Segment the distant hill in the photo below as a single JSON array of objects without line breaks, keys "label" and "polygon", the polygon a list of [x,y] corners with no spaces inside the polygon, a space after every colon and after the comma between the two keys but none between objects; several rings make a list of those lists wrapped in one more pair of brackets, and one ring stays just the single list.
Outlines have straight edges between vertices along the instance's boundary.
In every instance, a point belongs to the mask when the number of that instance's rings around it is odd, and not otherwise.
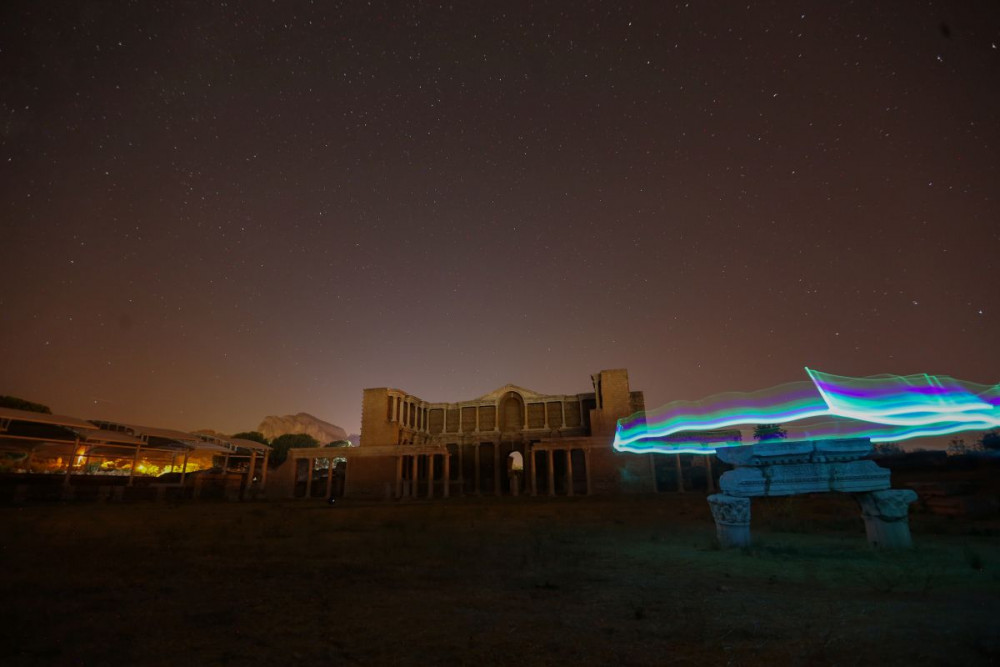
[{"label": "distant hill", "polygon": [[306,413],[299,413],[295,415],[265,417],[256,430],[261,433],[269,440],[285,434],[297,434],[302,433],[312,436],[322,446],[338,440],[345,440],[349,437],[345,430],[338,426],[326,422]]}]

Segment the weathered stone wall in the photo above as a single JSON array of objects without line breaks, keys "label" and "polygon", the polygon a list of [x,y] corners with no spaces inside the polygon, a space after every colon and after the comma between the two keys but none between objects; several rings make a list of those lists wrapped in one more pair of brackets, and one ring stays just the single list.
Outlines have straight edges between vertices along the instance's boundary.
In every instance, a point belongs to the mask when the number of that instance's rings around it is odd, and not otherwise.
[{"label": "weathered stone wall", "polygon": [[579,402],[571,402],[567,401],[565,406],[566,414],[566,427],[581,427],[581,422],[580,406]]},{"label": "weathered stone wall", "polygon": [[476,430],[476,407],[463,407],[461,411],[461,416],[462,432],[472,432]]},{"label": "weathered stone wall", "polygon": [[460,412],[458,408],[457,408],[447,410],[447,427],[446,432],[451,433],[458,433],[459,417]]},{"label": "weathered stone wall", "polygon": [[399,425],[390,421],[391,414],[387,415],[388,390],[384,388],[364,389],[363,395],[362,414],[361,446],[395,444],[399,437]]},{"label": "weathered stone wall", "polygon": [[396,473],[396,457],[387,457],[358,457],[349,461],[346,472],[345,485],[345,497],[371,499],[382,499],[391,496]]},{"label": "weathered stone wall", "polygon": [[597,398],[597,407],[590,411],[591,434],[595,436],[613,436],[617,424],[617,420],[632,414],[634,401],[632,394],[629,390],[627,371],[623,369],[602,371],[594,376],[595,382],[595,388],[599,388],[600,394]]},{"label": "weathered stone wall", "polygon": [[432,434],[439,434],[443,432],[444,409],[431,409],[428,416],[429,432]]},{"label": "weathered stone wall", "polygon": [[544,426],[544,403],[530,403],[527,405],[528,421],[528,428],[536,429]]}]

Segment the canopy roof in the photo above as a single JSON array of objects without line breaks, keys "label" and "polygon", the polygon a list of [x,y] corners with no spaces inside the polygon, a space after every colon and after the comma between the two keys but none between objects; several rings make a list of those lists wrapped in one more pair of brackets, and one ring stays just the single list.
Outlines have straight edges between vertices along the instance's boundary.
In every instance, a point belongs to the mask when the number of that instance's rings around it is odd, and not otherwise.
[{"label": "canopy roof", "polygon": [[140,446],[146,443],[142,440],[132,435],[123,432],[101,429],[91,431],[84,431],[78,433],[83,440],[88,444],[122,444],[136,446]]},{"label": "canopy roof", "polygon": [[0,431],[7,431],[7,424],[3,422],[15,421],[66,427],[76,429],[91,430],[98,430],[98,427],[91,423],[78,418],[61,415],[57,415],[0,407]]},{"label": "canopy roof", "polygon": [[259,451],[270,451],[272,448],[268,445],[251,440],[240,438],[228,438],[227,441],[236,447]]}]

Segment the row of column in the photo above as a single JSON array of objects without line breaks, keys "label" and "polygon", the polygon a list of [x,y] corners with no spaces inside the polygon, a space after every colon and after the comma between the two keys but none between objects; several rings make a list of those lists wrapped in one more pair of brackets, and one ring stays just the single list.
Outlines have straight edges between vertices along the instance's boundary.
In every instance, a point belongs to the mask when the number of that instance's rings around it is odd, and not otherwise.
[{"label": "row of column", "polygon": [[[572,456],[573,448],[558,449],[565,452],[566,465],[564,479],[567,496],[575,496]],[[549,496],[555,496],[555,476],[554,453],[556,449],[545,449],[547,457],[547,488]],[[584,464],[586,479],[586,486],[585,495],[590,495],[592,487],[591,478],[591,470],[589,450],[585,448],[581,450],[584,455]],[[530,458],[532,459],[530,468],[531,496],[538,495],[537,470],[534,459],[535,453],[533,452]]]},{"label": "row of column", "polygon": [[[406,400],[398,396],[390,396],[392,403],[392,410],[391,421],[401,423],[405,426],[419,430],[427,430],[427,426],[428,408],[419,406],[416,402]],[[415,413],[415,417],[411,416]]]},{"label": "row of column", "polygon": [[[304,497],[308,499],[312,497],[312,488],[313,474],[315,470],[315,458],[310,457],[305,459],[307,462],[307,466]],[[328,472],[325,485],[325,498],[331,498],[334,467],[332,457],[330,457]],[[262,488],[266,478],[266,464],[265,466],[262,479]],[[326,457],[316,457],[319,458],[328,458]]]},{"label": "row of column", "polygon": [[[494,426],[493,431],[500,431],[499,414],[500,409],[498,405],[477,406],[466,406],[459,404],[458,410],[459,414],[457,433],[464,433],[462,426],[462,410],[470,407],[475,410],[475,428],[473,432],[480,432],[480,407],[494,407]],[[548,429],[552,428],[549,422],[548,405],[556,401],[541,403],[543,411],[543,428]],[[557,428],[566,428],[566,401],[559,401],[561,422]],[[532,428],[529,426],[528,409],[529,405],[536,405],[540,403],[524,403],[523,416],[524,428]],[[448,410],[444,407],[443,414],[442,432],[447,434],[447,416]],[[584,409],[581,404],[580,410]]]},{"label": "row of column", "polygon": [[[392,410],[391,421],[419,431],[428,431],[429,413],[432,408],[422,407],[412,401],[408,401],[398,396],[391,396],[392,404]],[[494,431],[500,431],[499,405],[485,406],[476,405],[472,406],[458,404],[458,426],[456,433],[464,433],[462,415],[462,410],[470,407],[475,410],[475,427],[474,432],[480,432],[480,407],[494,407]],[[543,413],[543,429],[550,429],[548,405],[556,401],[540,403]],[[560,423],[557,428],[566,428],[566,401],[559,401],[560,409]],[[448,433],[448,408],[444,407],[442,411],[442,433]],[[523,405],[523,421],[525,428],[529,428],[528,407],[539,403],[525,403]],[[416,418],[410,418],[415,410]],[[581,414],[583,409],[581,403],[580,408]]]},{"label": "row of column", "polygon": [[[683,468],[681,454],[674,454],[675,460],[676,491],[683,494],[686,490],[684,482]],[[706,470],[706,488],[709,493],[714,493],[716,488],[712,466],[712,455],[704,455],[705,466]],[[654,484],[656,484],[656,477],[655,461],[651,456],[650,460],[651,472],[654,479]]]},{"label": "row of column", "polygon": [[[420,458],[425,458],[427,472],[425,497],[430,498],[434,497],[436,461],[437,457],[442,457],[442,497],[450,497],[451,477],[450,471],[451,454],[429,454],[401,455],[396,457],[395,487],[395,498],[419,497],[419,480]],[[572,457],[573,448],[561,449],[565,454],[565,465],[563,478],[567,496],[576,496]],[[547,479],[547,495],[556,496],[555,457],[555,449],[544,450],[547,457],[546,465]],[[524,472],[530,476],[530,492],[533,497],[538,495],[537,465],[534,459],[535,453],[530,453],[524,460],[526,465]],[[494,446],[493,485],[494,495],[502,495],[500,447]],[[474,451],[474,492],[477,496],[482,489],[480,447],[476,445]],[[590,495],[592,486],[589,449],[582,449],[584,457],[585,481],[585,495]],[[459,477],[457,481],[464,492],[464,482],[463,449],[459,448],[458,453]],[[404,490],[404,471],[406,466],[410,466],[409,487]],[[517,476],[518,482],[512,482],[512,494],[516,493],[513,489],[514,484],[520,484],[520,476]]]},{"label": "row of column", "polygon": [[418,481],[419,461],[421,456],[426,459],[427,479],[427,489],[425,497],[430,498],[434,497],[434,482],[435,460],[438,456],[443,457],[442,481],[444,482],[442,497],[450,497],[450,455],[443,453],[441,454],[430,454],[402,456],[396,456],[396,475],[395,486],[396,490],[395,497],[400,498],[404,497],[404,482],[403,477],[405,458],[411,459],[412,472],[410,478],[410,485],[407,491],[407,497],[418,498]]}]

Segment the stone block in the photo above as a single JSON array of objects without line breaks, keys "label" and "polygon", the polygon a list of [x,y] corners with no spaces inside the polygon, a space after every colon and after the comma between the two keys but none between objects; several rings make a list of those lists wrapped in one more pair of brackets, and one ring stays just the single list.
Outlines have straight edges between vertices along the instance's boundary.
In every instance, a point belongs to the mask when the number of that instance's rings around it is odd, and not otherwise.
[{"label": "stone block", "polygon": [[721,448],[717,450],[718,457],[723,461],[735,466],[767,466],[817,462],[843,462],[860,459],[870,451],[871,445],[868,439],[857,438],[853,439],[807,440],[796,441],[776,440],[758,442],[753,444]]},{"label": "stone block", "polygon": [[836,491],[843,492],[859,492],[886,489],[890,488],[890,471],[879,467],[873,461],[861,460],[838,463],[803,463],[779,465],[741,467],[723,474],[720,480],[720,489],[727,494],[740,497],[782,496],[798,494]]}]

